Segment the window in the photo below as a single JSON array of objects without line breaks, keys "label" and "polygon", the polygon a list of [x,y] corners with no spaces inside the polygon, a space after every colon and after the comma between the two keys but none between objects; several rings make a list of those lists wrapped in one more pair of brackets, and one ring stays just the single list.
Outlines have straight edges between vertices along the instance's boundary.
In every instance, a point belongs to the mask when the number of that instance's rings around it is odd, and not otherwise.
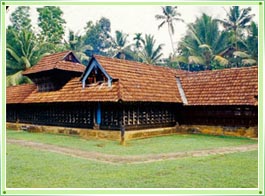
[{"label": "window", "polygon": [[46,92],[50,91],[55,90],[55,87],[53,83],[51,82],[46,82],[48,83],[44,83],[38,84],[38,91],[41,92]]},{"label": "window", "polygon": [[98,69],[94,69],[90,74],[87,79],[86,82],[86,84],[90,85],[91,84],[101,84],[107,82],[107,79],[105,75]]}]

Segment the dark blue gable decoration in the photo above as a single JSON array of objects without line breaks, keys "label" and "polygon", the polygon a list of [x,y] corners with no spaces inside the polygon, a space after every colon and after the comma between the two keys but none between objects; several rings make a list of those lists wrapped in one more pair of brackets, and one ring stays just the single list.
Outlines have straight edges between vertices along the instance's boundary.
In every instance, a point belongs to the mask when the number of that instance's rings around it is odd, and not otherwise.
[{"label": "dark blue gable decoration", "polygon": [[98,71],[99,70],[104,74],[108,81],[108,86],[111,87],[112,83],[112,78],[100,64],[96,59],[94,56],[93,56],[88,65],[86,69],[81,78],[82,86],[84,88],[85,88],[86,82],[87,79],[93,70],[94,70],[97,75]]}]

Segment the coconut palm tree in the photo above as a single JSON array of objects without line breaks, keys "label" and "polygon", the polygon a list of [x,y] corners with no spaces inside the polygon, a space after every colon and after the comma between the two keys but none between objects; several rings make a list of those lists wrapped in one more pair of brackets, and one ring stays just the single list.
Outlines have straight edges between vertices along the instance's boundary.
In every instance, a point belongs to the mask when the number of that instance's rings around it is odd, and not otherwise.
[{"label": "coconut palm tree", "polygon": [[254,14],[250,14],[251,10],[251,7],[245,8],[240,9],[239,6],[233,6],[228,10],[230,11],[226,11],[227,15],[227,18],[222,20],[221,19],[217,19],[218,22],[222,24],[227,31],[229,31],[233,32],[233,43],[236,49],[237,51],[238,49],[238,43],[240,40],[240,34],[242,34],[242,31],[246,30],[249,26],[251,21],[254,16]]},{"label": "coconut palm tree", "polygon": [[116,32],[115,30],[115,36],[116,37],[112,38],[112,43],[114,50],[115,57],[119,57],[118,58],[131,60],[134,59],[134,55],[131,49],[131,45],[129,44],[127,39],[129,35],[117,30]]},{"label": "coconut palm tree", "polygon": [[139,55],[141,48],[142,50],[144,39],[142,37],[142,33],[135,33],[135,37],[132,39],[135,41],[133,51],[134,49],[135,56],[135,60],[140,61],[140,59]]},{"label": "coconut palm tree", "polygon": [[117,31],[119,30],[115,31],[115,36],[113,40],[112,38],[113,43],[113,47],[119,51],[123,49],[125,47],[126,47],[128,40],[127,42],[128,34],[126,34],[121,31]]},{"label": "coconut palm tree", "polygon": [[202,16],[196,19],[195,23],[188,24],[188,29],[187,34],[180,42],[178,50],[180,55],[173,60],[176,61],[191,65],[203,65],[205,69],[213,69],[212,65],[213,61],[217,62],[222,66],[228,66],[228,60],[219,55],[231,45],[228,41],[228,32],[223,32],[219,31],[218,25],[217,21],[213,19],[209,16],[203,13]]},{"label": "coconut palm tree", "polygon": [[22,76],[22,71],[26,70],[37,63],[42,56],[46,54],[45,48],[45,44],[39,43],[39,42],[33,32],[28,30],[24,29],[18,32],[11,28],[7,29],[7,44],[6,48],[7,78],[7,86],[30,82],[30,80],[26,77]]},{"label": "coconut palm tree", "polygon": [[142,44],[144,40],[142,37],[142,33],[135,33],[135,37],[132,39],[135,40],[135,45],[136,49],[140,49],[142,46]]},{"label": "coconut palm tree", "polygon": [[159,61],[162,55],[163,55],[162,50],[163,44],[159,44],[157,47],[155,46],[156,42],[153,35],[145,35],[145,39],[143,41],[143,48],[140,52],[140,57],[142,62],[143,61],[144,63],[153,64],[158,64]]},{"label": "coconut palm tree", "polygon": [[173,35],[175,31],[174,28],[174,22],[184,22],[183,19],[180,18],[181,14],[177,12],[177,6],[164,6],[166,7],[162,7],[163,15],[159,14],[154,17],[158,20],[162,20],[158,27],[159,29],[165,25],[167,23],[168,31],[170,38],[172,49],[173,54],[175,54],[175,50],[173,40]]}]

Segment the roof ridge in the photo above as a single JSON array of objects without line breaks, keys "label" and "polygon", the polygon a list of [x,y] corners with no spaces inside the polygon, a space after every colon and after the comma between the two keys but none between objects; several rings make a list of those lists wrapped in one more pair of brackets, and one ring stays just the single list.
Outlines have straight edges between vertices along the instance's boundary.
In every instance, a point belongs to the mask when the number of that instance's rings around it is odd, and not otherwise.
[{"label": "roof ridge", "polygon": [[240,70],[251,69],[258,68],[258,65],[252,65],[254,66],[242,67],[234,67],[221,69],[209,70],[204,70],[200,71],[188,72],[191,73],[199,73],[212,72],[216,72],[227,71],[236,70]]},{"label": "roof ridge", "polygon": [[[45,57],[55,55],[63,54],[64,53],[69,54],[69,53],[74,51],[71,50],[67,50],[59,52],[49,54],[44,56]],[[65,54],[64,58],[66,56]]]},{"label": "roof ridge", "polygon": [[102,58],[109,59],[113,59],[111,60],[116,61],[122,63],[133,63],[137,64],[144,65],[152,67],[159,68],[176,72],[180,72],[194,74],[209,72],[218,72],[230,70],[238,70],[249,69],[258,68],[258,66],[256,65],[245,67],[236,67],[228,68],[213,70],[193,71],[195,72],[193,72],[185,70],[177,69],[166,66],[161,66],[153,64],[151,64],[135,61],[123,59],[116,58],[114,57],[110,57],[96,54],[92,56],[94,56],[97,60],[97,57]]},{"label": "roof ridge", "polygon": [[81,63],[77,62],[74,62],[65,60],[61,59],[63,60],[59,60],[55,62],[55,64],[54,68],[58,68],[57,65],[58,63],[63,62],[67,62],[75,64],[82,65],[83,67],[87,67]]},{"label": "roof ridge", "polygon": [[144,63],[142,62],[129,60],[116,58],[115,57],[111,57],[100,55],[95,54],[95,55],[92,56],[97,59],[98,56],[100,58],[111,59],[118,62],[122,63],[126,63],[126,62],[131,64],[132,63],[148,66],[158,68],[170,70],[177,71],[181,71],[186,72],[186,70],[180,70],[173,68],[165,66],[163,66],[152,64]]},{"label": "roof ridge", "polygon": [[196,77],[204,75],[205,76],[210,76],[210,74],[224,74],[228,72],[237,71],[241,72],[239,71],[250,70],[248,71],[255,69],[259,68],[257,67],[259,66],[252,66],[248,67],[244,67],[234,68],[230,68],[215,70],[207,70],[195,72],[188,72],[187,74],[187,78],[192,77]]}]

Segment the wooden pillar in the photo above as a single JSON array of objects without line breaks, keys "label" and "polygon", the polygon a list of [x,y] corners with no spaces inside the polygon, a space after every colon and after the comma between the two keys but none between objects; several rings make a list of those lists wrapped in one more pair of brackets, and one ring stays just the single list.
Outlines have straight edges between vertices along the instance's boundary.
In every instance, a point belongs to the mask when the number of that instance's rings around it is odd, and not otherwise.
[{"label": "wooden pillar", "polygon": [[96,121],[99,126],[101,123],[101,106],[99,102],[97,105]]},{"label": "wooden pillar", "polygon": [[94,124],[93,128],[96,129],[100,129],[101,119],[101,106],[99,102],[94,106],[94,115],[93,120]]}]

